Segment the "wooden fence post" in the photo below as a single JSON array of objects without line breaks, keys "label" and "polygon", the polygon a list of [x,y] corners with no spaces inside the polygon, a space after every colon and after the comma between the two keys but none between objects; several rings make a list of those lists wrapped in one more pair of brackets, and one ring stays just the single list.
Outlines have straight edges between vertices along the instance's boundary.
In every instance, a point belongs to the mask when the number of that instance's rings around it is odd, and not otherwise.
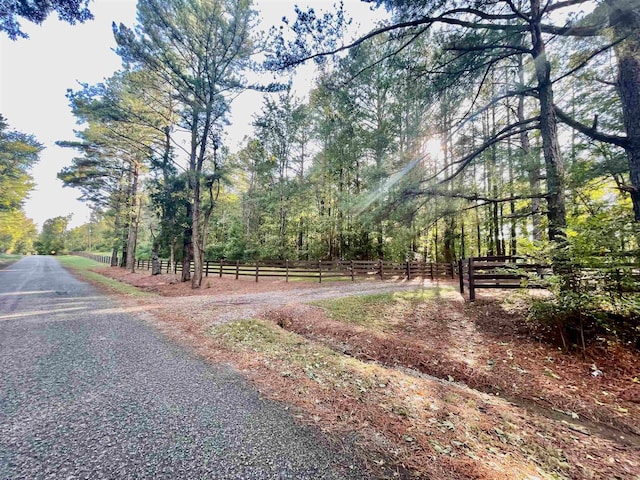
[{"label": "wooden fence post", "polygon": [[468,261],[468,271],[469,293],[469,299],[472,303],[475,299],[475,289],[474,272],[473,257],[470,257]]},{"label": "wooden fence post", "polygon": [[430,262],[430,280],[433,281],[434,279],[434,266],[433,262]]},{"label": "wooden fence post", "polygon": [[259,261],[256,261],[255,276],[255,281],[257,284],[259,277]]},{"label": "wooden fence post", "polygon": [[407,261],[406,264],[406,279],[409,280],[410,280],[411,276],[411,267],[410,262]]},{"label": "wooden fence post", "polygon": [[455,262],[453,262],[450,264],[451,270],[451,278],[454,279],[455,279]]},{"label": "wooden fence post", "polygon": [[205,263],[205,277],[208,277],[209,271],[209,260],[206,260]]},{"label": "wooden fence post", "polygon": [[323,282],[322,281],[322,269],[321,260],[318,260],[318,265],[319,283]]},{"label": "wooden fence post", "polygon": [[355,279],[354,276],[355,275],[354,268],[354,263],[352,259],[350,262],[350,270],[352,283]]},{"label": "wooden fence post", "polygon": [[384,269],[383,260],[380,260],[379,263],[379,271],[380,279],[383,280],[384,280]]},{"label": "wooden fence post", "polygon": [[235,279],[238,280],[239,276],[239,260],[236,260],[236,264]]},{"label": "wooden fence post", "polygon": [[289,261],[287,260],[285,260],[285,267],[286,271],[285,276],[285,281],[288,282],[289,278]]},{"label": "wooden fence post", "polygon": [[222,278],[223,272],[223,259],[220,259],[219,262],[219,278]]},{"label": "wooden fence post", "polygon": [[463,267],[463,261],[461,258],[458,263],[458,269],[459,281],[460,293],[464,295],[464,288]]}]

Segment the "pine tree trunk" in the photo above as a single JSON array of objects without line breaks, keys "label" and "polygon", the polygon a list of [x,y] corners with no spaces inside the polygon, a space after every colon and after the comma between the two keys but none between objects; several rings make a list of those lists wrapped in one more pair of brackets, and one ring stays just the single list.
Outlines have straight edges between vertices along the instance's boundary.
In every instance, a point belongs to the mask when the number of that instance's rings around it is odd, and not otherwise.
[{"label": "pine tree trunk", "polygon": [[114,247],[112,250],[110,265],[111,267],[115,267],[118,266],[118,251],[117,247]]},{"label": "pine tree trunk", "polygon": [[548,213],[548,230],[549,240],[558,244],[563,244],[566,240],[565,230],[567,225],[566,220],[564,163],[561,153],[558,140],[557,121],[554,109],[553,87],[551,81],[551,65],[546,56],[545,46],[541,31],[540,18],[540,0],[531,0],[532,18],[531,26],[532,42],[532,55],[534,59],[540,114],[540,129],[546,172],[546,177]]},{"label": "pine tree trunk", "polygon": [[614,30],[617,38],[625,38],[625,40],[616,47],[616,54],[618,58],[618,75],[616,85],[621,100],[624,122],[627,138],[627,144],[625,148],[628,159],[631,187],[631,197],[633,205],[635,221],[640,221],[640,9],[637,2],[624,2],[612,0],[606,0],[610,8],[609,13],[610,24],[614,25]]},{"label": "pine tree trunk", "polygon": [[152,276],[161,274],[161,262],[160,262],[158,253],[159,247],[158,243],[154,241],[153,246],[152,255],[152,263],[151,274]]},{"label": "pine tree trunk", "polygon": [[170,268],[174,267],[175,263],[175,252],[177,240],[175,237],[171,240],[170,248],[169,265]]},{"label": "pine tree trunk", "polygon": [[194,272],[191,281],[191,288],[201,288],[202,279],[203,261],[203,250],[201,230],[201,213],[200,182],[200,168],[196,172],[196,177],[194,182],[193,197],[192,234],[193,255],[194,267]]},{"label": "pine tree trunk", "polygon": [[551,65],[546,56],[544,41],[541,32],[540,17],[541,13],[540,0],[531,0],[532,19],[531,23],[532,55],[534,59],[540,115],[540,132],[546,173],[548,234],[552,247],[552,269],[561,279],[560,288],[564,290],[571,288],[571,283],[570,273],[571,267],[566,251],[566,226],[565,183],[564,164],[558,140],[557,121],[554,109],[553,86],[551,82]]},{"label": "pine tree trunk", "polygon": [[126,263],[126,267],[131,273],[135,273],[135,253],[137,241],[139,202],[138,187],[140,168],[140,164],[134,161],[132,165],[133,169],[132,176],[132,181],[130,193],[129,215],[130,215],[127,239],[127,250],[128,254]]},{"label": "pine tree trunk", "polygon": [[[190,225],[185,228],[183,235],[183,244],[182,267],[181,281],[186,282],[191,279],[190,266],[193,255],[192,233],[193,229],[192,225]],[[187,202],[186,207],[187,218],[192,219],[192,207],[190,202]]]}]

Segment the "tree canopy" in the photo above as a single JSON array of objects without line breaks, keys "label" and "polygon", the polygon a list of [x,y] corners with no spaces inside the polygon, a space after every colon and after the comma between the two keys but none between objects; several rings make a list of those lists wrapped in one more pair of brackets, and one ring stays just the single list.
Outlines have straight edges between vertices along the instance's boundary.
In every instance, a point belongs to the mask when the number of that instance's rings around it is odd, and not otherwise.
[{"label": "tree canopy", "polygon": [[8,123],[0,114],[0,211],[8,211],[20,208],[29,191],[33,186],[33,181],[29,171],[38,160],[43,147],[33,136],[9,129]]},{"label": "tree canopy", "polygon": [[56,12],[60,20],[65,21],[71,24],[78,22],[82,23],[93,18],[88,6],[91,0],[58,0],[36,1],[14,0],[3,0],[0,4],[0,30],[5,32],[11,40],[15,40],[20,37],[27,38],[28,36],[21,28],[20,20],[23,19],[40,25],[51,13]]},{"label": "tree canopy", "polygon": [[27,218],[22,209],[24,201],[34,185],[30,170],[39,159],[39,155],[43,148],[32,135],[27,134],[10,129],[6,120],[0,114],[0,251],[10,251],[29,252],[32,248],[32,242],[36,234],[35,227],[32,220]]}]

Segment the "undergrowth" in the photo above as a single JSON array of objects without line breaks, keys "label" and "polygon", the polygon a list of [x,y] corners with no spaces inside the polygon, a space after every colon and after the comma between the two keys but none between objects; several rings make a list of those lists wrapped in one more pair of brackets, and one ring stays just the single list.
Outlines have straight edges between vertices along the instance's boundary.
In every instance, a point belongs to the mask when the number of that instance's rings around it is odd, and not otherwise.
[{"label": "undergrowth", "polygon": [[543,327],[547,332],[550,340],[568,350],[579,348],[584,351],[590,345],[597,342],[618,342],[628,347],[640,350],[640,295],[610,295],[597,292],[575,291],[561,291],[548,298],[532,300],[527,316],[530,321]]}]

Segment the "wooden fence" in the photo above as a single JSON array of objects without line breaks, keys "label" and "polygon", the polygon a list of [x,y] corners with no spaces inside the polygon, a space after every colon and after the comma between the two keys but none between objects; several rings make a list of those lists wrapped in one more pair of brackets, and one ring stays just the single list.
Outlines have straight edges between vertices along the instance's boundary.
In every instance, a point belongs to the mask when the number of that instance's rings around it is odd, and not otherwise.
[{"label": "wooden fence", "polygon": [[71,254],[81,256],[92,259],[93,260],[102,263],[110,264],[111,262],[111,256],[99,255],[87,253],[79,252],[74,252]]},{"label": "wooden fence", "polygon": [[[215,276],[232,276],[236,279],[242,276],[254,277],[256,282],[262,277],[273,277],[284,278],[287,282],[290,278],[317,279],[320,284],[323,280],[340,278],[355,281],[356,277],[361,278],[387,279],[396,278],[412,279],[419,278],[447,278],[454,279],[458,272],[454,264],[448,263],[414,262],[362,261],[305,261],[283,260],[265,260],[254,262],[226,261],[221,260],[206,260],[203,267],[203,273],[204,277]],[[160,263],[162,272],[177,274],[182,272],[182,265],[179,261],[173,265],[167,260],[162,259]],[[83,253],[79,255],[104,263],[110,264],[111,257]],[[151,270],[152,260],[140,259],[135,261],[138,270]],[[192,261],[190,266],[192,273],[194,267]]]},{"label": "wooden fence", "polygon": [[[543,280],[552,274],[551,266],[533,262],[523,257],[503,256],[491,256],[487,257],[475,257],[458,261],[458,274],[461,294],[468,288],[470,301],[475,301],[475,289],[492,288],[545,288]],[[581,265],[572,265],[570,274],[575,287],[583,291],[603,292],[620,295],[627,293],[640,292],[640,264],[636,261],[622,261],[614,259],[612,263],[603,263],[591,259],[590,263]]]},{"label": "wooden fence", "polygon": [[506,256],[489,256],[485,257],[473,257],[458,261],[458,273],[460,289],[460,293],[464,293],[466,285],[469,292],[469,301],[475,301],[475,289],[492,289],[499,288],[503,289],[524,288],[544,288],[542,280],[552,274],[550,266],[531,262],[524,257]]}]

